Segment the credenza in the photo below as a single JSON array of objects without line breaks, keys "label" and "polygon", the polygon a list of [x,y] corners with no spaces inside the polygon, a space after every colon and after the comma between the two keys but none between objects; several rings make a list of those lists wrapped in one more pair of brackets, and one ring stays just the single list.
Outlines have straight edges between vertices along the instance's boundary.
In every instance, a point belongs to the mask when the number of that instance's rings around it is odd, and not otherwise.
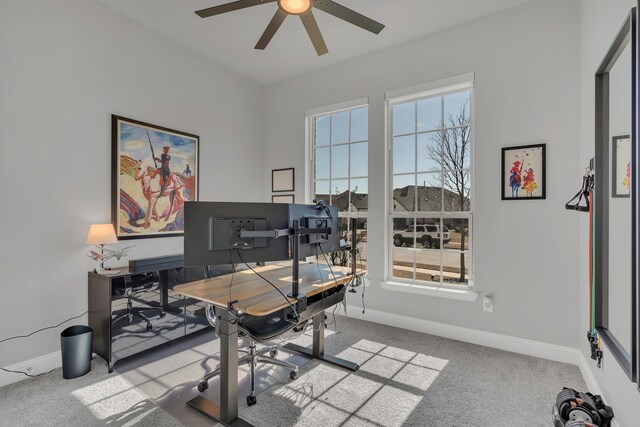
[{"label": "credenza", "polygon": [[[227,271],[205,273],[204,268],[185,268],[182,256],[173,255],[132,261],[128,268],[120,268],[116,274],[99,274],[95,272],[88,272],[88,324],[94,331],[93,352],[106,360],[111,373],[117,361],[133,356],[161,345],[165,345],[183,337],[210,327],[205,314],[206,304],[195,299],[182,296],[172,290],[175,285],[200,280],[208,276],[221,274]],[[134,312],[143,314],[143,317],[133,314]]]}]

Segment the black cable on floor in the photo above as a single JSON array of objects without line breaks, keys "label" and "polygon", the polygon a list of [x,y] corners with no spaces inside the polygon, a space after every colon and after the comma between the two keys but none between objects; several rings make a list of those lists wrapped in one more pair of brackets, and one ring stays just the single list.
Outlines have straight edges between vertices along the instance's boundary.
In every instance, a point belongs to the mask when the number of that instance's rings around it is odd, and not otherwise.
[{"label": "black cable on floor", "polygon": [[[4,343],[4,342],[19,338],[26,338],[31,336],[39,332],[49,329],[54,329],[60,326],[65,323],[83,316],[88,313],[88,310],[77,316],[67,319],[54,326],[45,327],[32,332],[26,335],[23,335],[6,338],[0,341],[0,343]],[[5,372],[10,373],[22,374],[28,377],[33,378],[52,372],[55,368],[47,372],[42,373],[34,375],[26,372],[12,370],[0,367],[0,371],[1,370]]]},{"label": "black cable on floor", "polygon": [[55,368],[49,371],[34,375],[33,374],[29,374],[25,372],[21,371],[10,370],[5,368],[0,367],[0,370],[4,371],[4,372],[20,374],[26,375],[27,377],[34,378],[47,374],[54,371],[54,370],[59,368]]}]

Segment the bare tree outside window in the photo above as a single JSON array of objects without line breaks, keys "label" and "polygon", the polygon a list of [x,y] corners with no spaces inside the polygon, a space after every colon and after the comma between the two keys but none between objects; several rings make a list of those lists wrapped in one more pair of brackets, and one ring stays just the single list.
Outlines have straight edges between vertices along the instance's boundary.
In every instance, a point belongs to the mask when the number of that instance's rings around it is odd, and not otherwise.
[{"label": "bare tree outside window", "polygon": [[[470,211],[470,174],[469,165],[471,145],[471,132],[469,112],[469,99],[467,99],[456,114],[450,114],[445,119],[444,127],[447,129],[437,133],[434,137],[435,144],[427,146],[427,155],[429,159],[439,166],[443,173],[442,178],[442,187],[452,193],[452,197],[443,197],[444,211]],[[465,238],[468,231],[466,227],[466,219],[457,219],[456,222],[461,233],[460,256],[460,274],[459,281],[464,283],[465,275]]]}]

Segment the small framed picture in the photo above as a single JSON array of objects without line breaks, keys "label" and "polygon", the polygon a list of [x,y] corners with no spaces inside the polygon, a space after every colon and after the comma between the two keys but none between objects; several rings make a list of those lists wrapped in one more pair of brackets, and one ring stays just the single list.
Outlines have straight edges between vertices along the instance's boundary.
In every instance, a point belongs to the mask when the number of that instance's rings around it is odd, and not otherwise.
[{"label": "small framed picture", "polygon": [[295,175],[295,168],[288,168],[286,169],[280,169],[272,170],[272,192],[291,192],[295,191],[294,179]]},{"label": "small framed picture", "polygon": [[502,148],[502,200],[533,200],[546,199],[546,144],[536,144],[532,145],[508,147]]},{"label": "small framed picture", "polygon": [[630,135],[623,135],[621,136],[614,136],[612,139],[612,197],[622,198],[626,198],[630,197],[631,176],[631,154]]},{"label": "small framed picture", "polygon": [[281,203],[292,204],[295,202],[295,198],[293,194],[289,194],[285,195],[272,195],[272,203]]}]

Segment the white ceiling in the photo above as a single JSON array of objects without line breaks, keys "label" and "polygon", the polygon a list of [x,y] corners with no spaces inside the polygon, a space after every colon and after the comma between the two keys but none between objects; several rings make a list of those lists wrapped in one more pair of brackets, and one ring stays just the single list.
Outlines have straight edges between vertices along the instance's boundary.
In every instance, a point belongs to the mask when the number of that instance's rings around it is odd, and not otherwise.
[{"label": "white ceiling", "polygon": [[194,11],[226,3],[233,0],[98,0],[103,4],[171,38],[214,61],[260,84],[268,84],[344,61],[354,57],[375,51],[511,8],[534,0],[335,0],[339,3],[386,25],[385,29],[377,36],[319,10],[313,11],[330,52],[322,57],[317,56],[299,18],[289,15],[265,51],[253,50],[255,45],[277,9],[277,3],[270,3],[203,19],[197,16]]}]

